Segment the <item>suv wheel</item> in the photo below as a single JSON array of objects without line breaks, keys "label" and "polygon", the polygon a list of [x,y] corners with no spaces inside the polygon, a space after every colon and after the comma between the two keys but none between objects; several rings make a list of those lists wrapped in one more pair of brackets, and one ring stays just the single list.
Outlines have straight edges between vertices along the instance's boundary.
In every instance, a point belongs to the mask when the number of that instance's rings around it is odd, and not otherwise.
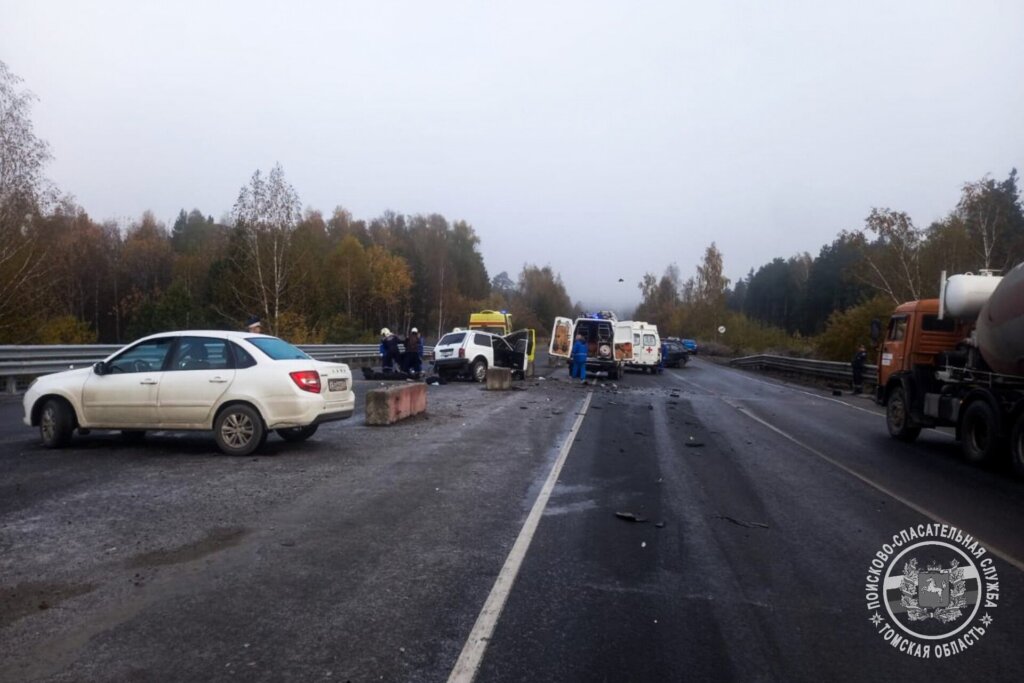
[{"label": "suv wheel", "polygon": [[488,365],[486,360],[482,358],[478,358],[473,363],[471,367],[471,376],[474,381],[481,383],[486,380],[487,370]]}]

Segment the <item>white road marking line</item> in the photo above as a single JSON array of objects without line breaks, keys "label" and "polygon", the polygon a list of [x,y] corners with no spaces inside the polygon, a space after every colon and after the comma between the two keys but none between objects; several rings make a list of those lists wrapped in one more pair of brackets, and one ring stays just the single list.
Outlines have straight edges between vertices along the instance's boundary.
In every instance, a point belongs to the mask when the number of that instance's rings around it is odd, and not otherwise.
[{"label": "white road marking line", "polygon": [[718,396],[719,394],[712,390],[694,382],[691,380],[680,377],[674,373],[670,373],[673,378],[682,383],[691,385],[714,396]]},{"label": "white road marking line", "polygon": [[548,501],[591,402],[592,392],[588,392],[570,432],[562,447],[554,465],[537,498],[482,608],[457,661],[448,679],[448,683],[471,683],[478,671],[484,654]]},{"label": "white road marking line", "polygon": [[[901,496],[887,487],[856,471],[835,459],[808,445],[784,431],[755,415],[751,412],[739,405],[728,401],[723,401],[728,405],[744,415],[816,456],[849,474],[871,487],[899,502],[925,517],[939,524],[943,524],[961,529],[960,525],[954,524],[931,511]],[[1020,571],[1024,571],[1024,561],[1015,558],[1008,553],[974,535],[974,538],[990,552]]]},{"label": "white road marking line", "polygon": [[[745,373],[736,371],[748,380],[760,383],[772,387],[780,389],[786,389],[812,397],[836,403],[859,411],[875,417],[885,418],[885,414],[854,405],[845,401],[803,390],[788,384],[776,383],[749,376]],[[694,383],[690,380],[686,380],[672,374],[678,381],[691,384],[695,387],[707,392],[718,397],[722,397],[718,393]],[[942,431],[936,427],[929,427],[929,431],[956,441],[956,436]]]}]

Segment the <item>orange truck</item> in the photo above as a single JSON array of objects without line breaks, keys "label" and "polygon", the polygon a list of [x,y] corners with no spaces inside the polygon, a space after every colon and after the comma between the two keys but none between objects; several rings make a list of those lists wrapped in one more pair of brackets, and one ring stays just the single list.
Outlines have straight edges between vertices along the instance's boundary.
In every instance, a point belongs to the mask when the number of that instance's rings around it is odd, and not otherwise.
[{"label": "orange truck", "polygon": [[900,305],[891,316],[882,341],[878,362],[877,402],[885,406],[888,431],[893,438],[912,442],[925,427],[953,427],[966,459],[976,462],[995,460],[1008,454],[1015,472],[1024,478],[1024,264],[1019,264],[1002,278],[991,273],[943,276],[940,298],[914,301]]}]

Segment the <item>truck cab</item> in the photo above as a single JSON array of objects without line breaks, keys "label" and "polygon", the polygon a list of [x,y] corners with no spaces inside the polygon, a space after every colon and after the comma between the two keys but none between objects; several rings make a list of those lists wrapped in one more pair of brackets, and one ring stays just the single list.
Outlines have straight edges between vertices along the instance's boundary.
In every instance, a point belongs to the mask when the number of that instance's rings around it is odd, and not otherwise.
[{"label": "truck cab", "polygon": [[969,334],[969,327],[951,318],[939,319],[939,299],[928,299],[904,303],[897,308],[890,318],[881,347],[878,364],[880,399],[884,397],[884,389],[890,385],[892,379],[904,373],[929,375],[933,373],[940,353],[948,352]]}]

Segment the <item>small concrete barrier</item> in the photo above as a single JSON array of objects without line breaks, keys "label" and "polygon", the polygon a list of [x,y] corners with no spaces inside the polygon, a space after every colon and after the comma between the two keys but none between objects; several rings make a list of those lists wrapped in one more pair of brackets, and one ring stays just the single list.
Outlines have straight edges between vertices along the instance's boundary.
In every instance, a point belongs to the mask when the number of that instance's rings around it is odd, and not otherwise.
[{"label": "small concrete barrier", "polygon": [[486,390],[510,390],[512,385],[512,373],[510,368],[491,367],[487,369],[486,382]]},{"label": "small concrete barrier", "polygon": [[406,418],[426,411],[427,403],[427,388],[425,384],[417,382],[379,388],[371,390],[366,393],[366,424],[375,426],[392,424]]}]

